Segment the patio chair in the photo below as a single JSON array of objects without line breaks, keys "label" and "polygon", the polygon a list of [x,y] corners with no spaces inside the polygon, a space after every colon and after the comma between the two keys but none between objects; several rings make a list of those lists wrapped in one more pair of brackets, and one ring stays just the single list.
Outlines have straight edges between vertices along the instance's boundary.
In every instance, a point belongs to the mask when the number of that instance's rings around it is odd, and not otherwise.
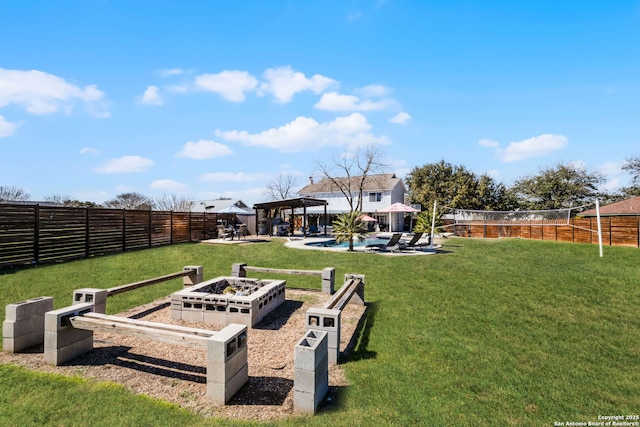
[{"label": "patio chair", "polygon": [[402,233],[394,233],[391,237],[388,242],[384,243],[380,243],[370,244],[366,245],[365,248],[370,249],[374,249],[378,250],[383,251],[395,252],[400,250],[400,240],[402,236]]},{"label": "patio chair", "polygon": [[424,233],[422,232],[416,232],[413,236],[409,241],[400,241],[399,245],[401,250],[411,249],[413,250],[420,249],[430,244],[430,236],[428,237],[426,242],[418,242],[422,237]]}]

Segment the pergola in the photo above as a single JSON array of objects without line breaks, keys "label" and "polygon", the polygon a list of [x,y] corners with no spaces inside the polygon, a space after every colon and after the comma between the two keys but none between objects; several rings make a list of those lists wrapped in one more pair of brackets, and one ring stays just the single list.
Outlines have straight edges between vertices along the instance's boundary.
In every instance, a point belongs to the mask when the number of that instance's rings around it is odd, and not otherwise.
[{"label": "pergola", "polygon": [[[260,209],[264,210],[275,209],[291,209],[291,214],[293,218],[295,208],[296,209],[303,208],[303,226],[306,231],[307,229],[307,207],[324,206],[324,234],[326,234],[327,214],[327,209],[328,201],[320,199],[316,199],[307,197],[301,197],[299,198],[284,199],[254,204],[253,209],[257,210]],[[256,214],[256,230],[258,230],[258,219],[259,215]],[[271,234],[271,228],[268,233]]]}]

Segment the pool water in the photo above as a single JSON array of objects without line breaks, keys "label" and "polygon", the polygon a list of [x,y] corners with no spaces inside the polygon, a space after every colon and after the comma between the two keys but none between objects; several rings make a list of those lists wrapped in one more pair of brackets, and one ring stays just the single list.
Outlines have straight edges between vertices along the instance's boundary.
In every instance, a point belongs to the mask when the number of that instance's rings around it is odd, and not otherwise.
[{"label": "pool water", "polygon": [[[379,238],[368,238],[363,241],[356,239],[355,238],[353,243],[354,247],[364,247],[368,245],[377,244],[384,244],[388,243],[389,239]],[[329,241],[314,242],[310,243],[306,243],[307,246],[324,247],[334,247],[338,248],[342,247],[346,248],[349,246],[349,242],[336,243],[336,240],[327,240]]]}]

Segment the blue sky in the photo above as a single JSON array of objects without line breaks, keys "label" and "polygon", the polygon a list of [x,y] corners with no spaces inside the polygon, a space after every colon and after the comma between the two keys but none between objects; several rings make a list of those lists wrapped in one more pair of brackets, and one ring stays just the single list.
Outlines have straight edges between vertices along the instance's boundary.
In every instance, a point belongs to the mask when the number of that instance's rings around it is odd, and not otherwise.
[{"label": "blue sky", "polygon": [[442,160],[490,175],[507,184],[555,164],[573,162],[606,175],[609,190],[629,183],[629,175],[620,170],[625,158],[640,155],[640,1],[452,1],[350,0],[248,1],[2,0],[0,10],[0,185],[22,187],[36,200],[57,194],[99,203],[131,190],[152,197],[173,193],[199,200],[222,197],[242,198],[248,204],[268,200],[263,187],[281,173],[296,176],[301,187],[316,170],[315,163],[368,144],[377,145],[393,171],[403,177],[413,168]]}]

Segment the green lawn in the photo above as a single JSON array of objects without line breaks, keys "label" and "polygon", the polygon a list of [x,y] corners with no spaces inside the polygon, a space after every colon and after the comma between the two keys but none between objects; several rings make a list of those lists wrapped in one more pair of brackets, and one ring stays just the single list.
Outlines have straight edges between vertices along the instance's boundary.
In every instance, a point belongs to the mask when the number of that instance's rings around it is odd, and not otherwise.
[{"label": "green lawn", "polygon": [[[418,257],[388,257],[370,254],[305,251],[286,248],[279,242],[232,246],[185,244],[61,264],[0,273],[0,318],[8,303],[44,295],[55,297],[55,307],[69,306],[73,289],[84,287],[109,287],[182,270],[183,265],[204,265],[206,278],[230,274],[232,262],[241,262],[264,267],[312,269],[334,266],[340,279],[345,272],[366,274],[366,299],[370,306],[355,350],[344,366],[351,384],[339,392],[337,404],[313,417],[298,417],[279,424],[322,426],[397,425],[493,425],[538,426],[570,421],[597,421],[598,415],[640,414],[640,306],[639,249],[606,246],[604,259],[599,258],[597,246],[577,244],[518,240],[476,240],[453,238],[444,243],[446,254]],[[133,395],[117,385],[32,372],[14,366],[0,365],[0,425],[193,425],[249,425],[245,423],[203,418],[160,401]],[[115,313],[166,295],[180,287],[180,281],[171,281],[109,298],[108,313]],[[287,286],[320,288],[319,278],[286,275]]]}]

